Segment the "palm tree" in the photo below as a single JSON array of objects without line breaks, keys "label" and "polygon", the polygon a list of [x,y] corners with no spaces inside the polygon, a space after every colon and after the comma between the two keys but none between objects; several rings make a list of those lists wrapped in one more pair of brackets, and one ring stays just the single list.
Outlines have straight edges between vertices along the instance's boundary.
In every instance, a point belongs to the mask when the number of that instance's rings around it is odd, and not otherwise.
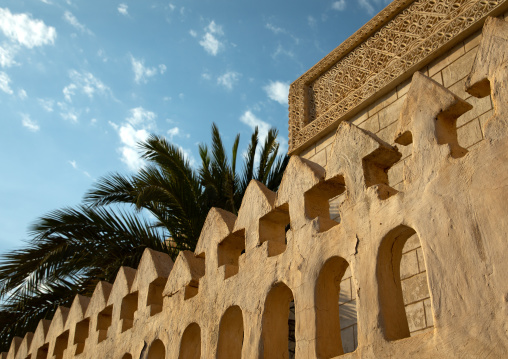
[{"label": "palm tree", "polygon": [[257,169],[255,157],[258,147],[258,128],[253,132],[244,160],[242,173],[238,174],[236,165],[240,135],[236,136],[230,158],[228,157],[217,126],[212,124],[212,146],[200,145],[201,168],[194,169],[179,148],[160,136],[152,135],[139,145],[141,155],[148,164],[133,175],[114,173],[99,179],[90,191],[85,194],[83,204],[54,211],[38,219],[30,228],[30,239],[25,247],[2,255],[0,261],[0,351],[7,350],[13,337],[34,330],[41,318],[51,318],[59,305],[69,306],[76,294],[91,296],[97,282],[101,280],[113,282],[117,272],[121,266],[137,267],[144,249],[148,248],[167,253],[174,259],[180,250],[194,250],[208,212],[213,206],[237,213],[247,186],[252,179],[257,179],[272,190],[277,190],[289,158],[278,154],[277,130],[271,129],[260,149]]}]

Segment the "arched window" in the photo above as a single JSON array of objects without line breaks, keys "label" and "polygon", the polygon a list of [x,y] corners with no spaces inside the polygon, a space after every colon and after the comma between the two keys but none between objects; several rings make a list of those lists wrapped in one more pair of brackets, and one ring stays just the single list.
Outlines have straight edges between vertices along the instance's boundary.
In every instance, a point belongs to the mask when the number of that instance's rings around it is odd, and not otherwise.
[{"label": "arched window", "polygon": [[242,346],[243,345],[244,333],[242,311],[238,306],[232,306],[226,310],[221,320],[219,330],[219,340],[217,354],[217,358],[232,359],[241,358]]},{"label": "arched window", "polygon": [[200,328],[198,324],[192,322],[185,330],[182,337],[179,354],[179,359],[199,359],[201,355],[201,341]]},{"label": "arched window", "polygon": [[294,320],[290,316],[291,303],[293,302],[293,293],[284,283],[278,283],[272,288],[268,294],[265,304],[262,327],[263,355],[264,359],[277,359],[282,358],[286,359],[294,356],[295,343],[289,340],[290,334],[290,326],[294,329]]},{"label": "arched window", "polygon": [[163,359],[165,358],[165,354],[166,352],[165,347],[162,341],[158,339],[155,339],[150,346],[147,357],[147,359]]},{"label": "arched window", "polygon": [[345,259],[338,257],[332,257],[326,261],[321,270],[316,285],[315,295],[316,309],[316,325],[317,333],[316,350],[318,358],[331,358],[346,353],[354,351],[358,345],[357,340],[357,334],[356,289],[352,280],[350,267]]},{"label": "arched window", "polygon": [[377,274],[379,285],[379,290],[382,318],[384,326],[385,337],[389,340],[396,340],[425,332],[433,328],[433,318],[424,257],[419,238],[413,229],[404,225],[400,225],[389,232],[383,239],[379,251]]}]

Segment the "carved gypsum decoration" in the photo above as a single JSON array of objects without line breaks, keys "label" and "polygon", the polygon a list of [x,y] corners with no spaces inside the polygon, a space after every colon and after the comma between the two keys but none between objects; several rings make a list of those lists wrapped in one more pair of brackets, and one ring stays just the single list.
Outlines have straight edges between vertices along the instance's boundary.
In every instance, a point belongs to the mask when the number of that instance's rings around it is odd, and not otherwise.
[{"label": "carved gypsum decoration", "polygon": [[[379,92],[390,87],[392,83],[400,83],[402,77],[429,61],[435,53],[445,46],[453,44],[463,33],[479,27],[488,15],[499,11],[508,5],[508,1],[446,0],[419,0],[414,2],[365,40],[362,32],[355,34],[291,85],[289,99],[289,153],[297,153],[306,144],[324,132],[335,126],[345,117],[352,114]],[[378,26],[379,22],[398,12],[407,2],[401,1],[393,3],[366,25],[365,33]]]}]

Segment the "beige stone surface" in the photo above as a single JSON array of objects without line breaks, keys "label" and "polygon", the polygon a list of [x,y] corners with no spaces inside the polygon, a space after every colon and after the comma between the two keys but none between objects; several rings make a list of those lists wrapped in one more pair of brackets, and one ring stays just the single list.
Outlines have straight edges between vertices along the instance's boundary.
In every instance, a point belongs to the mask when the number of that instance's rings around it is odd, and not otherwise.
[{"label": "beige stone surface", "polygon": [[[508,106],[508,22],[488,18],[478,46],[441,69],[444,81],[448,69],[468,55],[472,60],[465,86],[472,97],[492,99],[493,108],[482,122],[477,117],[457,129],[457,120],[476,105],[420,72],[414,73],[396,120],[381,136],[343,121],[332,140],[324,139],[319,153],[326,152],[326,167],[295,155],[291,158],[277,194],[252,181],[237,216],[214,208],[207,217],[195,252],[181,251],[174,264],[167,255],[146,249],[137,269],[122,267],[113,284],[99,282],[91,298],[77,296],[70,308],[59,307],[52,320],[42,320],[34,332],[13,340],[9,353],[3,353],[1,359],[136,358],[290,358],[288,347],[294,349],[296,358],[504,358],[508,350],[508,296],[506,235],[508,228]],[[393,189],[390,172],[404,158],[400,190]],[[332,201],[341,223],[329,218]],[[287,341],[294,327],[294,341]],[[469,147],[480,136],[485,139]],[[472,138],[467,144],[460,138]]]}]

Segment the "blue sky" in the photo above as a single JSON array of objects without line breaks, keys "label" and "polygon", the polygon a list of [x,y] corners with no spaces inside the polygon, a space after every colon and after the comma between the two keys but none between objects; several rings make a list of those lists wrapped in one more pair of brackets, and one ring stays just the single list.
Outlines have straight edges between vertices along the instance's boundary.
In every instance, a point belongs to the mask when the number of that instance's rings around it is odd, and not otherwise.
[{"label": "blue sky", "polygon": [[164,135],[181,148],[192,163],[198,164],[198,143],[209,143],[211,122],[216,122],[229,149],[237,132],[241,134],[240,148],[244,149],[254,127],[259,125],[261,136],[272,126],[278,128],[283,151],[287,150],[288,122],[287,95],[290,84],[359,28],[386,5],[386,0],[292,1],[192,0],[157,1],[37,0],[4,0],[0,5],[0,169],[0,253],[21,246],[29,225],[38,217],[54,209],[78,204],[95,180],[111,172],[130,173],[143,165],[137,154],[135,144],[151,133]]}]

